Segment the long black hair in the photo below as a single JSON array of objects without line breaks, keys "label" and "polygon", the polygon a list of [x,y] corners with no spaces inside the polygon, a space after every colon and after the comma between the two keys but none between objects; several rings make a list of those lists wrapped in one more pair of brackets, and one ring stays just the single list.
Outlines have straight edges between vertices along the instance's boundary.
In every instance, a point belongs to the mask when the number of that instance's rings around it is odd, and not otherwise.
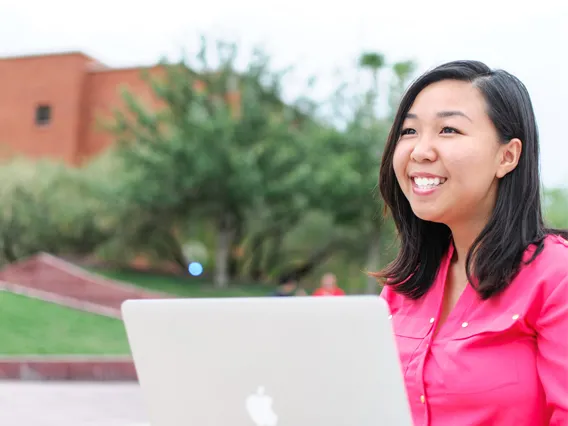
[{"label": "long black hair", "polygon": [[[541,205],[539,166],[539,136],[531,100],[525,85],[507,71],[493,70],[483,63],[476,61],[455,61],[441,65],[422,75],[408,88],[401,101],[385,147],[380,171],[379,186],[386,208],[392,213],[401,241],[401,248],[396,259],[382,271],[374,275],[385,280],[387,285],[392,285],[394,290],[412,299],[417,299],[424,295],[433,284],[442,259],[451,242],[451,232],[447,225],[421,220],[414,214],[408,201],[400,188],[393,169],[393,155],[400,136],[401,127],[405,117],[420,92],[430,84],[444,80],[454,80],[470,82],[482,93],[487,105],[487,112],[497,131],[502,144],[519,137],[523,146],[518,166],[499,181],[496,205],[488,222],[469,250],[466,261],[466,272],[470,283],[476,282],[475,288],[482,299],[487,299],[503,291],[519,271],[525,250],[532,244],[537,246],[530,263],[543,249],[545,236],[549,234],[568,236],[566,231],[545,228]],[[472,281],[472,269],[476,275]]]}]

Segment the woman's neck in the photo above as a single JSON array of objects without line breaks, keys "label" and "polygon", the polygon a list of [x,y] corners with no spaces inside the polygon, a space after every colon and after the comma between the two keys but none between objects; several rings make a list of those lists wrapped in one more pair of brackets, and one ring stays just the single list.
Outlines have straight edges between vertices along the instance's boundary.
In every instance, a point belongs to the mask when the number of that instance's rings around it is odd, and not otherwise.
[{"label": "woman's neck", "polygon": [[450,227],[452,233],[453,243],[455,248],[453,262],[457,267],[465,269],[467,255],[476,238],[477,238],[485,226],[486,222],[470,222],[457,226]]}]

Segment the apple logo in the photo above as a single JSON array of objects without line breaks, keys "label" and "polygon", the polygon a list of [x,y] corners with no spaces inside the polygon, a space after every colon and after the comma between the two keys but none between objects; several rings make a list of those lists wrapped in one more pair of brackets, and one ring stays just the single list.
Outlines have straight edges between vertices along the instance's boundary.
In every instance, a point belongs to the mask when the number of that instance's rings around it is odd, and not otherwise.
[{"label": "apple logo", "polygon": [[248,396],[246,400],[246,408],[249,415],[256,426],[277,426],[278,421],[278,417],[274,412],[272,406],[273,401],[271,397],[265,394],[264,387],[260,386],[255,394]]}]

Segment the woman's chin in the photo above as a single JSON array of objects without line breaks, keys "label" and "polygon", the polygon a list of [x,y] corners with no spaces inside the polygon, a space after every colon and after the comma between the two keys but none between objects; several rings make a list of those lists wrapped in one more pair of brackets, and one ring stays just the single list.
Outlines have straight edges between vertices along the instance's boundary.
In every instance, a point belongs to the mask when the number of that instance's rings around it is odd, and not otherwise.
[{"label": "woman's chin", "polygon": [[437,209],[429,208],[424,208],[424,206],[420,206],[420,208],[412,208],[415,215],[420,219],[424,221],[439,223],[444,223],[443,217],[445,216],[442,212]]}]

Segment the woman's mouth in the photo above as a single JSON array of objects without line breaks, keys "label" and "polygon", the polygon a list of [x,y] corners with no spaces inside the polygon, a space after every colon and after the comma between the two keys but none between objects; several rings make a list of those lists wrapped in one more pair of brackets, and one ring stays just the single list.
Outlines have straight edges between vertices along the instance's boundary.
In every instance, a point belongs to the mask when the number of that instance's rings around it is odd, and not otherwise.
[{"label": "woman's mouth", "polygon": [[431,194],[436,191],[439,187],[445,183],[447,179],[442,177],[431,177],[415,176],[411,178],[412,182],[412,186],[414,192],[420,195],[427,195]]}]

